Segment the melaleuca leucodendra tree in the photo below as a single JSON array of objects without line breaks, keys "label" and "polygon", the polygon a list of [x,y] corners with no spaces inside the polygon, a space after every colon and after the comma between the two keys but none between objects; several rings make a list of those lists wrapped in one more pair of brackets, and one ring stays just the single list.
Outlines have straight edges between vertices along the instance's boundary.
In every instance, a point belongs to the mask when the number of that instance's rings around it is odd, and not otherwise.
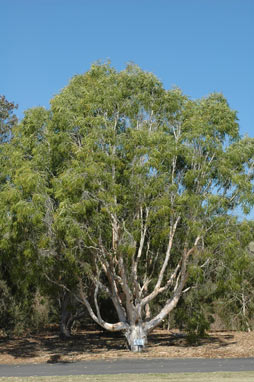
[{"label": "melaleuca leucodendra tree", "polygon": [[[186,284],[190,267],[205,245],[207,235],[216,230],[220,217],[224,217],[237,206],[242,205],[246,211],[253,202],[252,171],[254,144],[251,138],[240,139],[236,115],[221,94],[213,94],[199,100],[192,100],[177,89],[166,91],[155,76],[131,65],[119,73],[108,65],[93,65],[87,73],[74,77],[66,88],[52,100],[50,113],[41,131],[37,130],[36,144],[29,155],[22,154],[23,170],[19,173],[24,175],[26,166],[33,169],[36,182],[25,202],[28,206],[31,201],[38,205],[34,215],[41,213],[36,246],[39,261],[45,262],[44,272],[47,278],[70,293],[85,306],[94,321],[107,330],[124,332],[131,350],[136,351],[144,347],[147,341],[147,336],[176,306],[183,293],[188,293]],[[102,295],[111,299],[117,318],[116,322],[107,322],[103,316],[100,304]],[[8,187],[20,190],[18,180],[12,180]],[[21,154],[24,134],[20,132],[20,150]],[[159,306],[152,303],[159,299],[165,302]],[[43,153],[35,167],[36,159],[39,152]],[[54,273],[46,272],[53,266]]]},{"label": "melaleuca leucodendra tree", "polygon": [[[240,204],[247,210],[253,201],[252,170],[254,145],[253,140],[248,138],[240,139],[236,115],[221,94],[214,94],[199,100],[191,100],[178,90],[166,91],[156,77],[130,65],[121,73],[106,65],[94,65],[87,73],[74,77],[66,88],[52,100],[51,107],[52,116],[51,129],[54,156],[66,154],[66,160],[54,181],[54,192],[60,204],[55,216],[56,228],[61,231],[65,242],[63,255],[71,259],[78,283],[77,299],[85,305],[94,321],[107,330],[124,332],[131,349],[135,351],[145,345],[148,333],[159,324],[176,306],[185,289],[189,266],[204,243],[206,235],[216,227],[217,220]],[[113,323],[106,322],[101,313],[99,301],[100,294],[110,296],[119,320]],[[156,312],[150,310],[150,304],[163,294],[167,296],[161,309]],[[88,298],[88,283],[93,285],[94,292],[93,301]]]}]

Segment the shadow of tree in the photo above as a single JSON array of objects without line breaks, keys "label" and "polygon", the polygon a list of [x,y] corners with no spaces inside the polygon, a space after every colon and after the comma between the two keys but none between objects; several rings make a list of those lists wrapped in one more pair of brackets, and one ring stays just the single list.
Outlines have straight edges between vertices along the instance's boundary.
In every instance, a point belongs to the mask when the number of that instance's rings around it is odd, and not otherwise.
[{"label": "shadow of tree", "polygon": [[[60,360],[62,356],[69,356],[81,354],[87,352],[94,354],[101,354],[112,350],[119,351],[127,349],[126,341],[124,337],[121,333],[114,333],[97,330],[89,330],[76,333],[71,337],[67,339],[60,338],[57,331],[38,334],[29,337],[8,339],[4,338],[0,338],[0,354],[8,354],[16,358],[20,358],[27,359],[37,357],[43,353],[47,353],[49,357],[48,363],[69,362]],[[190,346],[186,337],[184,334],[165,331],[161,330],[153,333],[149,336],[148,350],[154,347],[158,348],[168,346],[173,346],[182,349]],[[218,336],[213,334],[199,340],[196,344],[191,346],[200,347],[209,344],[214,344],[222,348],[235,344],[234,335],[222,334]]]},{"label": "shadow of tree", "polygon": [[35,335],[25,338],[0,338],[0,354],[8,354],[16,358],[31,358],[39,356],[41,352],[47,352],[50,356],[49,362],[55,363],[61,360],[61,356],[81,353],[88,350],[93,353],[112,350],[120,350],[126,348],[124,337],[118,333],[110,333],[110,334],[97,330],[92,331],[84,331],[80,334],[75,334],[69,338],[63,339],[59,337],[58,332],[54,333],[47,333]]},{"label": "shadow of tree", "polygon": [[208,335],[203,338],[199,338],[195,343],[191,344],[189,343],[187,335],[180,333],[170,333],[166,332],[164,333],[157,333],[151,334],[149,338],[150,342],[150,346],[173,346],[181,348],[191,347],[201,347],[205,345],[213,344],[217,344],[219,349],[219,347],[226,347],[238,343],[234,341],[229,341],[234,339],[234,335],[230,334],[231,335],[222,335],[218,336],[214,335]]}]

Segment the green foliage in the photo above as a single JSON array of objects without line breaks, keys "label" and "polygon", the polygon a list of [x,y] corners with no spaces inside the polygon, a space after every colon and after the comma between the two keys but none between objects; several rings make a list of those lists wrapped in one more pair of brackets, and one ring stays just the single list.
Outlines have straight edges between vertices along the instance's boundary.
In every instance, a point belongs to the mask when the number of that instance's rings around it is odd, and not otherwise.
[{"label": "green foliage", "polygon": [[[7,285],[7,280],[0,280],[0,307],[1,311],[0,318],[0,331],[1,335],[20,335],[24,333],[38,330],[43,328],[50,323],[50,309],[48,301],[43,300],[39,293],[32,290],[27,290],[20,285],[12,285],[12,288]],[[18,291],[17,288],[19,286],[23,288]]]},{"label": "green foliage", "polygon": [[11,139],[11,131],[13,127],[17,124],[17,118],[15,114],[14,115],[14,111],[17,107],[18,106],[13,103],[8,101],[7,100],[4,95],[0,95],[0,144],[7,142]]},{"label": "green foliage", "polygon": [[244,222],[236,224],[231,237],[228,236],[229,241],[226,243],[223,257],[217,258],[217,272],[216,279],[217,283],[216,300],[217,311],[221,319],[225,322],[226,326],[234,329],[249,330],[253,328],[254,298],[253,290],[254,280],[253,276],[254,266],[254,259],[249,249],[249,244],[253,237],[253,222],[242,221]]},{"label": "green foliage", "polygon": [[[208,306],[218,296],[238,295],[247,278],[246,290],[252,285],[251,260],[241,248],[242,244],[252,240],[243,226],[229,215],[237,207],[248,213],[254,202],[253,177],[254,139],[239,137],[236,112],[231,110],[223,95],[215,93],[198,100],[191,100],[178,89],[166,90],[154,75],[143,71],[135,65],[128,65],[125,70],[118,72],[108,64],[94,64],[88,72],[75,76],[63,90],[52,99],[49,112],[41,107],[28,110],[20,124],[12,128],[12,141],[1,149],[2,179],[0,194],[0,226],[2,234],[0,240],[1,262],[8,285],[15,285],[24,269],[23,291],[33,285],[34,294],[39,290],[57,301],[56,283],[75,292],[81,280],[86,291],[99,280],[106,289],[100,288],[100,295],[103,299],[110,284],[105,266],[113,264],[119,277],[119,259],[123,259],[130,289],[134,289],[133,263],[138,259],[138,273],[137,280],[141,288],[149,278],[147,293],[151,293],[160,274],[173,225],[177,220],[170,260],[162,282],[163,286],[178,264],[183,264],[188,253],[186,285],[191,289],[182,298],[176,316],[178,322],[183,322],[191,336],[203,335],[208,327],[211,315]],[[160,298],[161,307],[174,292],[172,284]],[[13,120],[5,114],[0,115],[7,125],[13,125]],[[139,258],[138,252],[145,226],[145,232],[142,253]],[[2,104],[9,110],[14,108],[1,99]]]}]

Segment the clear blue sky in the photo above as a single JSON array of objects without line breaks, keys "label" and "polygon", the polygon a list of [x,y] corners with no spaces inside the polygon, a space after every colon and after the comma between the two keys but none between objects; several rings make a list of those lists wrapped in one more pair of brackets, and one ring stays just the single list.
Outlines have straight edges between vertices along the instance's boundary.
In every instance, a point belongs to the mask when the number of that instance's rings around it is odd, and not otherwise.
[{"label": "clear blue sky", "polygon": [[238,111],[241,133],[254,137],[254,105],[253,101],[254,87],[254,0],[0,0],[1,23],[0,94],[4,94],[10,100],[19,104],[19,118],[25,109],[40,105],[48,107],[49,100],[65,86],[73,75],[87,71],[92,63],[99,59],[109,59],[117,69],[123,69],[127,62],[132,61],[144,69],[152,72],[160,78],[166,88],[176,85],[193,98],[202,97],[214,91],[223,92],[232,107]]}]

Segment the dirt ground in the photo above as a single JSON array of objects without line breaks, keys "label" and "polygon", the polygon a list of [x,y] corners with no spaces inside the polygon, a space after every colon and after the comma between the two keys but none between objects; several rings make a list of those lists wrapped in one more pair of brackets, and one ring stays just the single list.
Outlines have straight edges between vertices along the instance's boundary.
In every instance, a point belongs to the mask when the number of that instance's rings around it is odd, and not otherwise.
[{"label": "dirt ground", "polygon": [[80,331],[73,334],[72,338],[67,340],[60,339],[57,330],[51,330],[41,334],[26,336],[27,337],[9,339],[5,338],[0,338],[0,364],[40,363],[43,362],[53,363],[60,362],[71,362],[95,359],[136,358],[147,358],[151,357],[158,358],[164,357],[169,358],[235,358],[254,357],[254,332],[247,333],[243,332],[210,332],[207,338],[200,340],[198,344],[192,346],[187,343],[186,337],[177,331],[155,330],[149,337],[149,343],[147,348],[144,352],[136,354],[132,353],[127,349],[124,337],[117,333],[103,332],[99,330]]}]

